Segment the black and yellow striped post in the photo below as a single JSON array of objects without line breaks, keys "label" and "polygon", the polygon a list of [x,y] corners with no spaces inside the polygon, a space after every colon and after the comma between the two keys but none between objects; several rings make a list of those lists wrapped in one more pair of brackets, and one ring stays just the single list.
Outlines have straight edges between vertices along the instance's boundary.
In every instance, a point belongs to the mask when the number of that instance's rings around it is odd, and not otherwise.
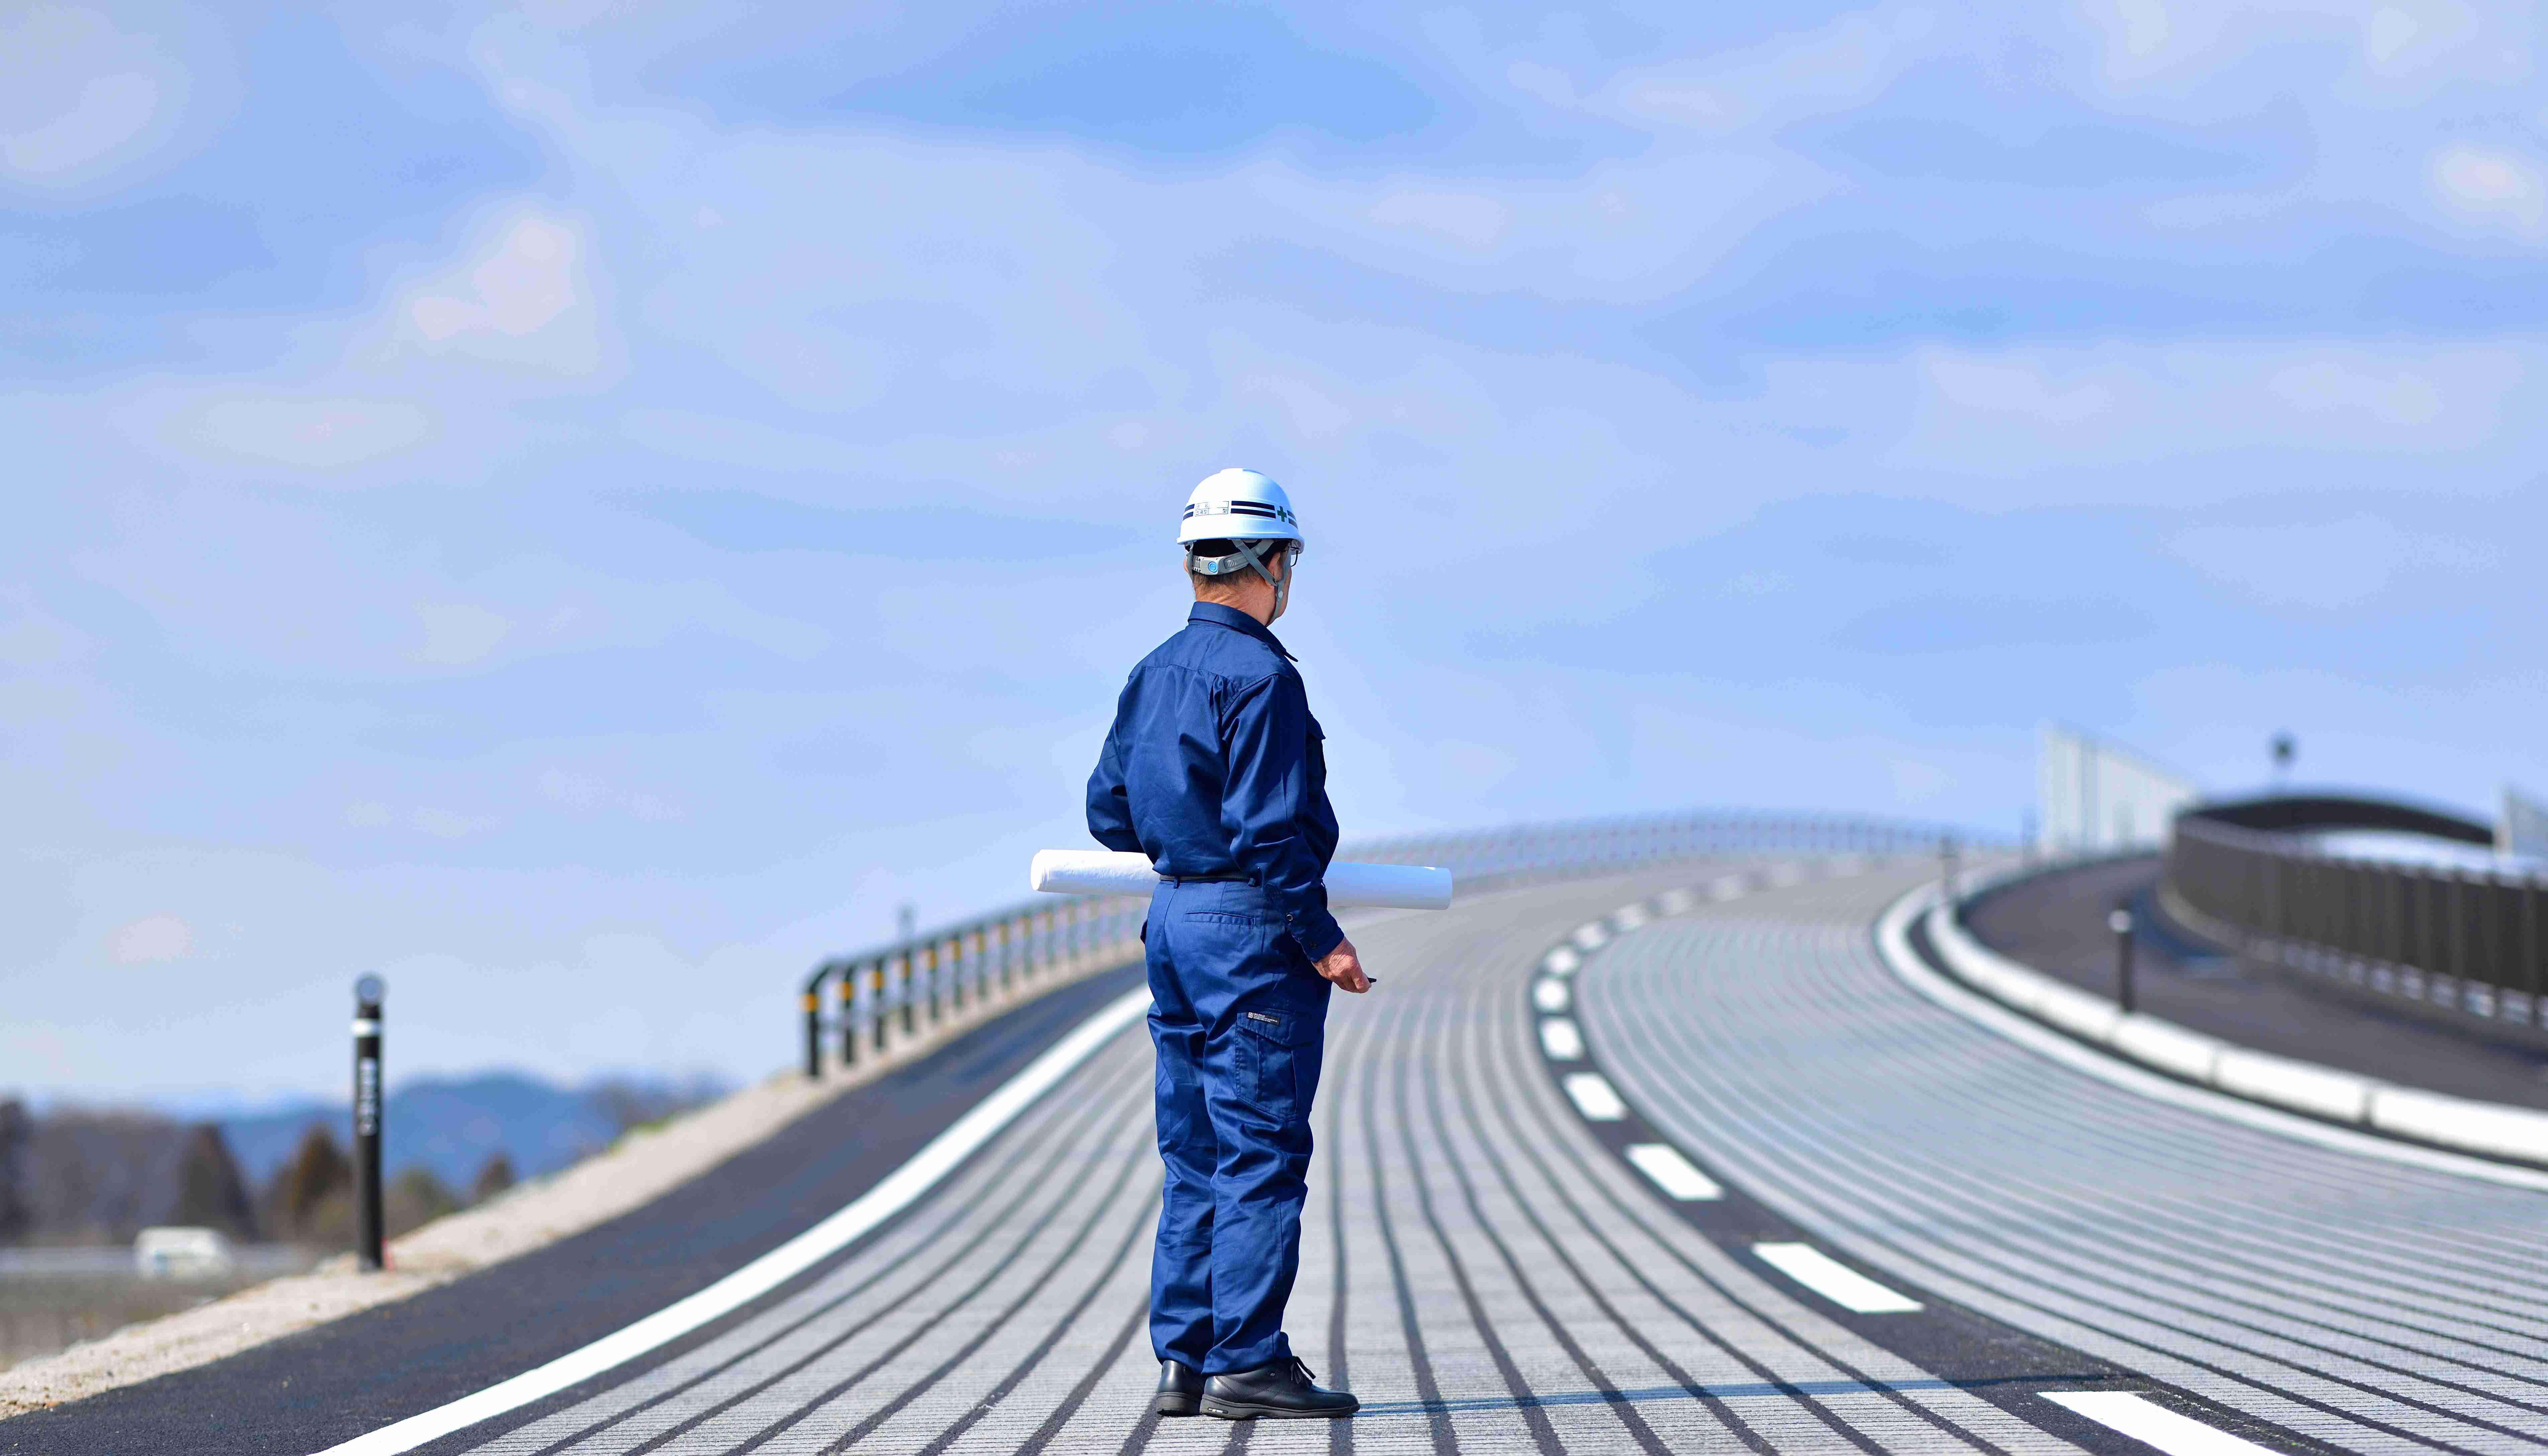
[{"label": "black and yellow striped post", "polygon": [[818,1079],[821,1074],[820,982],[824,968],[818,967],[800,995],[803,1025],[804,1073],[808,1079]]},{"label": "black and yellow striped post", "polygon": [[915,983],[917,968],[917,954],[915,948],[906,943],[899,955],[903,1033],[906,1038],[916,1035],[917,989]]},{"label": "black and yellow striped post", "polygon": [[872,1033],[874,1048],[880,1054],[885,1050],[888,1033],[888,1019],[886,997],[889,956],[878,956],[869,970],[872,993],[870,1012],[873,1022]]},{"label": "black and yellow striped post", "polygon": [[964,952],[964,934],[959,931],[951,936],[948,943],[948,978],[951,984],[952,1005],[959,1020],[965,1004],[965,975],[969,968]]},{"label": "black and yellow striped post", "polygon": [[940,1023],[944,1013],[939,965],[939,943],[933,938],[926,946],[924,952],[924,964],[927,977],[929,1022],[934,1027]]},{"label": "black and yellow striped post", "polygon": [[1012,946],[1013,921],[1005,919],[1000,923],[998,933],[999,955],[999,980],[1003,991],[1008,990],[1013,985],[1014,969]]},{"label": "black and yellow striped post", "polygon": [[857,1062],[859,1039],[855,1008],[859,981],[858,967],[854,964],[844,963],[839,966],[836,997],[838,1006],[841,1057],[845,1069]]}]

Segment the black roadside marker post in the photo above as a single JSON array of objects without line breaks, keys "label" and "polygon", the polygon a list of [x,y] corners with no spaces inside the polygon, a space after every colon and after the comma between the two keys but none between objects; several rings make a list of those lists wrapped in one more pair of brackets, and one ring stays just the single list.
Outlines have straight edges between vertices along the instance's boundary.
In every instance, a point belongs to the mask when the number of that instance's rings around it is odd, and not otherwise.
[{"label": "black roadside marker post", "polygon": [[2128,908],[2118,905],[2108,916],[2108,926],[2115,935],[2117,943],[2117,1001],[2122,1010],[2129,1015],[2136,1010],[2134,917]]},{"label": "black roadside marker post", "polygon": [[382,1129],[382,1009],[385,985],[380,975],[366,973],[355,982],[353,1121],[357,1210],[357,1256],[361,1268],[375,1271],[384,1267],[384,1236],[381,1137]]}]

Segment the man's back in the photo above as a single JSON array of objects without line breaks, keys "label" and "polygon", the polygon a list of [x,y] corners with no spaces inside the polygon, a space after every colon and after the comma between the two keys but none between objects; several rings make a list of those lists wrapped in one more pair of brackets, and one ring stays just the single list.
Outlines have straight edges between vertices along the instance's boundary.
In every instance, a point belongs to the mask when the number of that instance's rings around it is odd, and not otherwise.
[{"label": "man's back", "polygon": [[1232,607],[1198,602],[1187,625],[1142,660],[1130,675],[1088,795],[1091,832],[1112,850],[1143,852],[1162,874],[1191,877],[1237,874],[1280,887],[1316,885],[1335,848],[1338,830],[1326,794],[1321,733],[1308,707],[1302,680],[1271,631]]}]

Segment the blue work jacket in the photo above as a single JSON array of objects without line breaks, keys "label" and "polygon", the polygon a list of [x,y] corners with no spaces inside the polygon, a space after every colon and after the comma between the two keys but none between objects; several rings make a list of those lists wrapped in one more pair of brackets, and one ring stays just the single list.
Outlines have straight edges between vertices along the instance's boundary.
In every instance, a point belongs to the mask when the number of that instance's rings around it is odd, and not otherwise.
[{"label": "blue work jacket", "polygon": [[1321,730],[1308,708],[1303,682],[1277,637],[1250,615],[1220,603],[1197,602],[1186,626],[1141,661],[1131,673],[1087,791],[1087,823],[1094,838],[1113,851],[1144,853],[1162,875],[1185,877],[1239,875],[1258,884],[1304,954],[1315,962],[1344,938],[1327,907],[1322,880],[1339,836],[1326,791]]}]

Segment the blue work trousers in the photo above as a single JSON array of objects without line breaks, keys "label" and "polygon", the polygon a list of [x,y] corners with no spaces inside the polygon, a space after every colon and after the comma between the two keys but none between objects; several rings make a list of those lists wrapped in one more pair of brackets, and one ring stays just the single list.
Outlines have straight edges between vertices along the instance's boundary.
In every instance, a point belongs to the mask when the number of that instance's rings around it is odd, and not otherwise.
[{"label": "blue work trousers", "polygon": [[1152,1271],[1150,1325],[1155,1353],[1213,1375],[1255,1369],[1292,1353],[1281,1322],[1299,1264],[1300,1223],[1313,1144],[1309,1119],[1320,1077],[1328,983],[1319,976],[1259,888],[1243,882],[1162,882],[1154,892],[1144,932],[1154,1046],[1157,1138],[1166,1173]]}]

